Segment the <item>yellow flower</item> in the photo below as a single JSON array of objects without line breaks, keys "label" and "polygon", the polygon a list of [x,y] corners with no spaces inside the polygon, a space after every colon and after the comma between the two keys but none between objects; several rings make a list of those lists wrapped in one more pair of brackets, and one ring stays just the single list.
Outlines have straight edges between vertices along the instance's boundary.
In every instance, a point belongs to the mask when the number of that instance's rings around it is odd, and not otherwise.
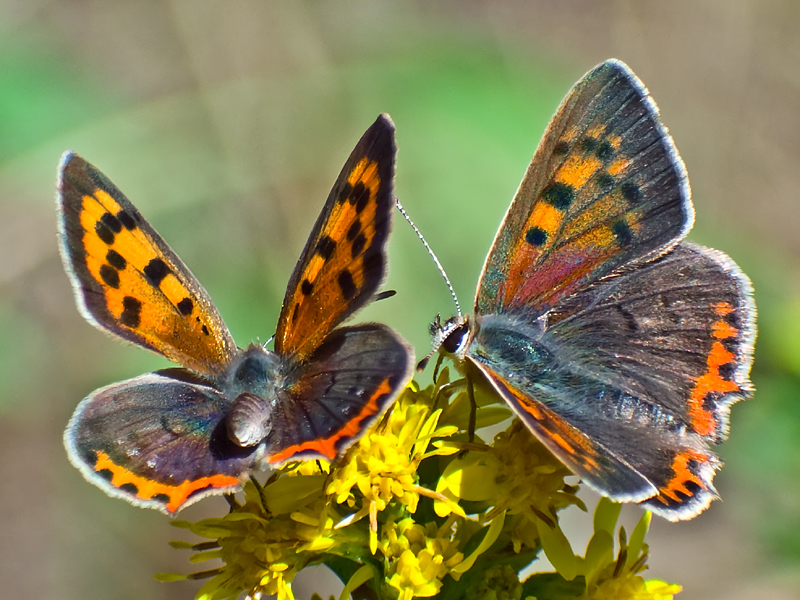
[{"label": "yellow flower", "polygon": [[[199,575],[212,575],[198,593],[197,600],[216,600],[238,597],[243,591],[256,600],[264,595],[277,594],[280,600],[294,600],[290,585],[297,573],[337,543],[334,524],[340,520],[322,494],[321,481],[310,476],[279,478],[261,490],[252,481],[245,484],[245,505],[233,505],[231,512],[222,518],[207,519],[194,523],[175,521],[172,525],[188,529],[197,535],[216,540],[191,546],[198,552],[189,559],[194,563],[220,558],[224,563],[222,567]],[[298,482],[317,489],[316,493],[296,493],[303,488]],[[174,580],[176,576],[160,576],[161,579]]]},{"label": "yellow flower", "polygon": [[618,539],[619,548],[616,560],[613,556],[614,532],[621,506],[603,497],[598,503],[594,517],[594,533],[587,546],[583,572],[586,583],[586,591],[583,597],[589,600],[672,600],[673,596],[681,591],[681,586],[657,580],[646,581],[638,574],[646,568],[646,560],[648,556],[648,545],[643,541],[651,520],[651,513],[646,512],[634,529],[629,541],[623,528],[619,528]]},{"label": "yellow flower", "polygon": [[379,546],[387,565],[385,575],[387,584],[399,591],[401,600],[409,600],[415,597],[430,597],[437,594],[442,585],[441,580],[449,571],[463,560],[463,554],[459,552],[454,537],[454,519],[449,520],[439,529],[433,523],[423,526],[414,522],[412,518],[407,518],[397,522],[389,521],[384,525],[382,538]]},{"label": "yellow flower", "polygon": [[[524,544],[530,548],[537,548],[540,526],[554,527],[557,522],[556,512],[574,503],[585,509],[583,503],[574,495],[577,489],[566,485],[563,478],[571,474],[530,432],[519,420],[515,419],[508,429],[496,435],[493,446],[487,446],[484,452],[474,451],[452,461],[444,471],[436,490],[452,499],[460,499],[479,503],[490,510],[483,516],[483,522],[506,510],[515,551],[519,552]],[[449,508],[438,502],[435,510],[440,517],[449,514]]]},{"label": "yellow flower", "polygon": [[639,576],[628,578],[613,578],[604,582],[591,594],[584,597],[593,600],[672,600],[674,596],[682,590],[681,586],[674,584],[668,584],[659,580],[652,580],[646,581]]},{"label": "yellow flower", "polygon": [[[433,438],[446,438],[457,432],[456,426],[436,427],[442,410],[433,410],[433,403],[430,391],[420,392],[410,385],[383,420],[349,450],[345,456],[335,467],[326,491],[336,503],[358,508],[350,523],[370,515],[370,548],[374,555],[377,545],[377,514],[383,511],[393,502],[400,503],[410,514],[416,512],[420,495],[435,497],[440,496],[418,485],[417,469],[422,459],[435,454],[453,453],[456,449],[427,451]],[[357,489],[364,502],[354,494]]]}]

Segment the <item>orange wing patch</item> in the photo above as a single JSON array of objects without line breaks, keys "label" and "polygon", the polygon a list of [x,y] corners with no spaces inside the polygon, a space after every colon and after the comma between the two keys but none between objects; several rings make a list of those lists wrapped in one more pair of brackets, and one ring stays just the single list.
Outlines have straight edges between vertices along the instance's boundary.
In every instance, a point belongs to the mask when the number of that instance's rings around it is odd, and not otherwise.
[{"label": "orange wing patch", "polygon": [[177,485],[162,484],[136,475],[123,467],[114,463],[108,455],[103,452],[98,451],[94,470],[114,487],[131,496],[131,500],[151,501],[162,503],[169,513],[173,513],[181,508],[190,497],[206,489],[213,488],[217,490],[241,486],[238,478],[224,475],[207,476],[194,481],[186,481]]},{"label": "orange wing patch", "polygon": [[706,372],[696,378],[689,400],[689,415],[691,428],[702,436],[710,436],[715,435],[720,425],[717,418],[714,402],[710,407],[706,407],[706,399],[711,398],[716,400],[719,396],[731,393],[743,391],[733,378],[722,377],[721,368],[730,365],[731,371],[735,368],[737,359],[736,355],[725,347],[724,340],[738,336],[740,331],[728,323],[723,319],[734,310],[726,301],[715,306],[715,312],[721,318],[712,325],[712,334],[714,341],[707,357],[707,367]]},{"label": "orange wing patch", "polygon": [[672,461],[671,468],[674,475],[659,489],[659,493],[651,499],[651,503],[658,502],[668,507],[685,504],[688,498],[692,498],[702,491],[716,495],[710,482],[706,482],[700,474],[701,468],[705,466],[710,466],[712,470],[716,467],[716,462],[709,454],[689,449],[676,453]]}]

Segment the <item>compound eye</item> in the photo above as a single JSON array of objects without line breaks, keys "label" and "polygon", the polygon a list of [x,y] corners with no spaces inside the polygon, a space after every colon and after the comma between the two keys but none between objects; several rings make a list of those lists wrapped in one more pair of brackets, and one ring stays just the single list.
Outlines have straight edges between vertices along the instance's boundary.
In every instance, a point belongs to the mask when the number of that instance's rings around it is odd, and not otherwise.
[{"label": "compound eye", "polygon": [[454,328],[447,334],[442,343],[442,346],[447,353],[455,353],[460,348],[463,343],[465,338],[469,331],[468,324],[465,322]]}]

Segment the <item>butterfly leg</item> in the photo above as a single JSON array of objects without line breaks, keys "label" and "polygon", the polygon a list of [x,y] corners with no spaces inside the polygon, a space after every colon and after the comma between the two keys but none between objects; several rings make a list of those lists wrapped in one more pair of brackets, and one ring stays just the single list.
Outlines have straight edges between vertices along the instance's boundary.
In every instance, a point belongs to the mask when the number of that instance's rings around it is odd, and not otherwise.
[{"label": "butterfly leg", "polygon": [[467,376],[467,389],[470,405],[470,411],[468,425],[468,438],[470,443],[474,442],[476,426],[477,411],[477,407],[474,390],[474,386],[471,378]]},{"label": "butterfly leg", "polygon": [[257,481],[255,477],[251,474],[249,477],[250,482],[254,485],[259,495],[262,505],[267,513],[269,515],[269,510],[266,497],[264,493],[264,489],[262,485]]},{"label": "butterfly leg", "polygon": [[434,369],[433,375],[433,379],[434,385],[438,380],[439,370],[443,361],[444,357],[443,353],[439,353]]}]

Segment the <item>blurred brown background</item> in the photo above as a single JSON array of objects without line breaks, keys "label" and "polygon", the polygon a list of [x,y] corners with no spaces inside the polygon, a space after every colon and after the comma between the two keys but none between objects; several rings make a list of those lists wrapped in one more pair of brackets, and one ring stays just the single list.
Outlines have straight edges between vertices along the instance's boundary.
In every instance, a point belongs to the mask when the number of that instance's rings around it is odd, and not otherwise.
[{"label": "blurred brown background", "polygon": [[[109,499],[69,465],[60,440],[74,406],[96,387],[167,365],[160,358],[115,342],[90,327],[78,314],[56,248],[54,198],[55,165],[64,149],[74,149],[103,170],[134,202],[185,261],[210,293],[240,345],[271,336],[288,276],[334,178],[359,136],[381,111],[390,113],[399,129],[397,192],[448,270],[464,305],[469,306],[485,253],[549,118],[572,83],[601,60],[614,56],[627,62],[649,87],[689,169],[698,217],[690,239],[727,251],[755,281],[759,319],[754,399],[733,408],[731,440],[720,451],[727,464],[715,481],[724,499],[691,523],[653,522],[650,576],[684,584],[684,599],[797,598],[800,590],[800,167],[800,3],[784,0],[577,1],[361,1],[151,0],[135,2],[0,0],[0,253],[0,443],[0,587],[3,597],[68,599],[191,598],[195,584],[157,584],[153,572],[197,570],[165,542],[180,535],[164,516]],[[402,332],[422,356],[428,349],[426,325],[437,312],[453,312],[444,285],[408,227],[398,220],[391,246],[391,272],[387,286],[399,295],[365,310],[358,320],[383,320]],[[218,497],[189,508],[183,516],[219,515],[226,505]],[[590,521],[577,514],[575,540]],[[309,598],[312,587],[297,588],[298,598]]]}]

